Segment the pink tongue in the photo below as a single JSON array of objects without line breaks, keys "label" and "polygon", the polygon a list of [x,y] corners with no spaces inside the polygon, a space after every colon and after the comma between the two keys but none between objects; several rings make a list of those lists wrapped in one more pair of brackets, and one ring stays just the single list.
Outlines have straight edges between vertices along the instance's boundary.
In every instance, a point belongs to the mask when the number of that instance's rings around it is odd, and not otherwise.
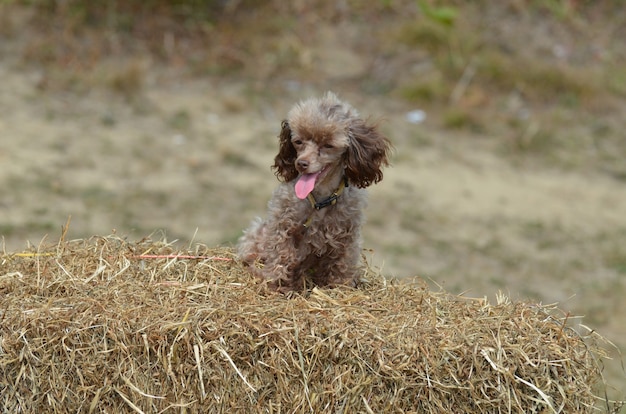
[{"label": "pink tongue", "polygon": [[295,191],[298,198],[303,199],[305,198],[313,191],[317,177],[319,176],[320,172],[310,174],[305,174],[301,175],[295,185]]}]

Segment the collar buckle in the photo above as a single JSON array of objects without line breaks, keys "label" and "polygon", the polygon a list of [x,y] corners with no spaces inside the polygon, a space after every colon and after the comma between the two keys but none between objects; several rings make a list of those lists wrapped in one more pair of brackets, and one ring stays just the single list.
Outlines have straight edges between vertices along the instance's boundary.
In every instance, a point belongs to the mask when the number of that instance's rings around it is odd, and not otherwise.
[{"label": "collar buckle", "polygon": [[[316,201],[314,197],[310,192],[307,198],[310,203],[312,208],[318,211],[326,207],[331,206],[336,204],[338,199],[341,195],[346,187],[348,187],[348,181],[344,176],[339,186],[330,196],[323,200],[319,202]],[[303,225],[306,229],[311,223],[313,218],[313,214],[312,213]]]}]

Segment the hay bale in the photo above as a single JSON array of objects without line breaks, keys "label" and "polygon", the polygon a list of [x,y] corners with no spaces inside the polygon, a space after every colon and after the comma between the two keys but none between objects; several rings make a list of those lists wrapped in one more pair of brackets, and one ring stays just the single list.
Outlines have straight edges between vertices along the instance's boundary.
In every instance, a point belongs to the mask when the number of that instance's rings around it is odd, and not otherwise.
[{"label": "hay bale", "polygon": [[0,404],[3,412],[409,412],[431,413],[550,412],[587,413],[595,410],[594,388],[600,379],[599,350],[566,325],[564,316],[554,308],[502,300],[497,304],[432,292],[417,283],[391,283],[368,269],[369,282],[359,289],[314,290],[307,296],[288,297],[268,291],[238,266],[231,250],[200,247],[182,253],[166,243],[146,240],[134,244],[112,236],[67,242],[45,249],[0,256]]}]

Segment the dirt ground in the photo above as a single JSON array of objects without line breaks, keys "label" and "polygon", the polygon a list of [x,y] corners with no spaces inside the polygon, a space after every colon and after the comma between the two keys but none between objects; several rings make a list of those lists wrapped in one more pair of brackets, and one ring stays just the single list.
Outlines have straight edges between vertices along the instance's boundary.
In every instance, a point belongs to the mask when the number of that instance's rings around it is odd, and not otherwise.
[{"label": "dirt ground", "polygon": [[[626,39],[624,10],[562,1],[551,2],[548,10],[520,0],[490,9],[450,2],[455,18],[450,26],[442,6],[431,15],[414,3],[378,2],[371,11],[357,1],[310,10],[298,1],[285,9],[272,4],[257,15],[228,9],[203,33],[212,40],[198,43],[175,31],[156,32],[162,54],[155,53],[146,37],[131,42],[134,33],[97,28],[78,39],[61,24],[40,28],[36,8],[2,3],[0,58],[0,229],[4,251],[18,251],[28,244],[53,242],[71,215],[70,238],[117,233],[135,241],[151,234],[186,245],[197,241],[209,245],[233,245],[252,217],[264,214],[265,204],[277,182],[271,170],[281,118],[296,101],[331,89],[366,115],[382,120],[382,128],[395,144],[393,163],[381,183],[371,188],[364,236],[368,259],[392,278],[420,277],[453,293],[493,299],[500,290],[514,299],[559,304],[572,320],[596,330],[626,352],[626,131]],[[616,351],[606,365],[612,398],[626,398],[626,374]]]}]

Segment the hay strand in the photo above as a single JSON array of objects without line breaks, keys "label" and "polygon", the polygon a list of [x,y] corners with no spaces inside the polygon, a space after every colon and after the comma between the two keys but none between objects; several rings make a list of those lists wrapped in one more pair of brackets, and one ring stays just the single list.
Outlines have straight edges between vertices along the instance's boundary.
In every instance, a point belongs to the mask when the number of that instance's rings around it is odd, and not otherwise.
[{"label": "hay strand", "polygon": [[236,261],[232,250],[195,245],[181,252],[165,241],[142,240],[133,244],[115,236],[58,242],[55,246],[0,256],[0,406],[3,412],[277,412],[564,413],[617,412],[619,405],[602,399],[601,361],[606,355],[592,331],[583,336],[571,327],[574,318],[552,306],[515,302],[499,295],[496,303],[431,291],[418,282],[400,283],[386,280],[373,269],[364,269],[367,279],[359,289],[314,289],[306,294],[287,297],[267,290],[261,282],[250,277]]}]

